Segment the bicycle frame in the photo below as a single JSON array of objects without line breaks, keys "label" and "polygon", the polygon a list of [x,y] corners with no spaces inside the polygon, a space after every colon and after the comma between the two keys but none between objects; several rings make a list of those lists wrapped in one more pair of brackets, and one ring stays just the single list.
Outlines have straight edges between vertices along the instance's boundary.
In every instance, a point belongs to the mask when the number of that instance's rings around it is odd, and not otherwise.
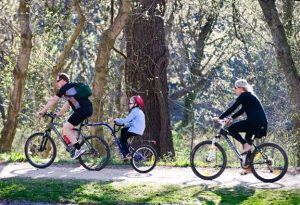
[{"label": "bicycle frame", "polygon": [[[112,136],[113,136],[116,143],[118,147],[119,151],[123,158],[125,158],[125,152],[121,145],[121,143],[119,139],[116,135],[117,132],[116,132],[114,128],[112,128],[109,124],[105,123],[86,123],[81,126],[84,126],[94,127],[97,126],[102,126],[107,127],[110,131]],[[132,149],[131,145],[129,143],[129,149]]]},{"label": "bicycle frame", "polygon": [[[56,134],[58,138],[63,144],[68,151],[70,151],[70,146],[68,146],[68,145],[65,141],[63,137],[56,127],[56,126],[60,126],[61,128],[61,124],[59,123],[55,123],[54,121],[55,117],[51,116],[48,116],[52,118],[51,119],[50,123],[49,123],[47,128],[44,132],[44,134],[48,134],[50,137],[51,130],[53,130],[55,134]],[[80,123],[80,128],[78,129],[79,128],[74,128],[74,130],[78,131],[78,135],[81,136],[81,130],[82,126],[84,126],[83,122],[81,125]],[[84,137],[83,136],[83,141],[85,141]],[[43,145],[43,144],[44,143],[40,144]]]},{"label": "bicycle frame", "polygon": [[54,117],[49,124],[47,129],[46,129],[44,133],[47,134],[49,134],[50,137],[51,130],[53,130],[57,136],[60,141],[62,141],[62,142],[67,150],[69,150],[69,147],[63,138],[63,137],[56,127],[57,126],[62,126],[58,123],[54,123],[54,121],[53,123]]},{"label": "bicycle frame", "polygon": [[[229,136],[228,138],[229,132],[223,127],[225,127],[225,123],[224,121],[220,121],[221,127],[219,132],[216,136],[212,141],[212,146],[214,146],[214,143],[218,140],[216,139],[220,139],[222,136],[226,141],[227,143],[234,152],[237,157],[242,161],[242,156],[241,154],[236,147],[229,138]],[[257,146],[254,144],[251,145],[256,149],[257,149]]]}]

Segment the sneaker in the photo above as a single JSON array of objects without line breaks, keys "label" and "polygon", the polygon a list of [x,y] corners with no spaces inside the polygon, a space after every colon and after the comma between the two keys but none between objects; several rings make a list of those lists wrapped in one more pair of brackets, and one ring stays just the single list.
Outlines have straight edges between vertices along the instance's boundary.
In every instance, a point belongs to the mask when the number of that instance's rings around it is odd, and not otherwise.
[{"label": "sneaker", "polygon": [[71,155],[72,159],[76,159],[85,152],[85,150],[82,146],[79,150],[76,149],[71,152]]},{"label": "sneaker", "polygon": [[247,169],[243,169],[240,173],[240,175],[244,175],[249,174],[251,173],[251,169],[249,168],[245,168]]}]

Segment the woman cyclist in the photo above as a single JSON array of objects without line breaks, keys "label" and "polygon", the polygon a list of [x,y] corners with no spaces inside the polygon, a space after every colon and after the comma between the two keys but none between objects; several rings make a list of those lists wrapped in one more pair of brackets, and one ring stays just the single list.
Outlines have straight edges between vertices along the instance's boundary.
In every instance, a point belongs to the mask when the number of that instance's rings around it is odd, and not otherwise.
[{"label": "woman cyclist", "polygon": [[[258,135],[262,136],[266,136],[267,124],[267,119],[263,108],[261,103],[255,94],[254,94],[252,86],[244,79],[240,79],[235,82],[235,92],[238,97],[232,106],[226,110],[223,114],[218,117],[214,117],[213,120],[217,121],[220,119],[225,119],[226,124],[231,124],[232,120],[242,115],[245,111],[247,118],[232,124],[228,128],[229,133],[244,146],[241,154],[244,154],[251,150],[252,146],[252,135],[258,136]],[[241,107],[236,113],[231,116],[228,116],[235,111],[240,105]],[[246,134],[244,139],[239,133],[244,131]],[[243,162],[245,164],[245,156]]]},{"label": "woman cyclist", "polygon": [[115,123],[121,125],[125,125],[125,127],[121,129],[121,135],[120,139],[121,145],[125,153],[125,159],[129,159],[131,158],[128,147],[127,141],[130,137],[135,136],[142,136],[144,132],[145,128],[145,116],[142,110],[144,107],[144,103],[142,98],[138,95],[136,96],[132,96],[130,99],[129,103],[130,111],[128,116],[124,118],[118,118],[114,120]]}]

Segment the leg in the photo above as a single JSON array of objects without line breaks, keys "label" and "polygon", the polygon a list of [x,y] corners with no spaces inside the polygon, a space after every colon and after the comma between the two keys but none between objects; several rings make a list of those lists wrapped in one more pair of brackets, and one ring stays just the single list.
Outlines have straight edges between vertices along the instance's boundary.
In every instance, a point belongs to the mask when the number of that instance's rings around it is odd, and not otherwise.
[{"label": "leg", "polygon": [[[250,142],[251,142],[251,138],[253,134],[253,126],[251,126],[251,124],[245,120],[232,124],[228,129],[229,133],[237,140],[243,145],[243,149],[241,153],[241,154],[246,152],[250,150],[252,146]],[[246,134],[245,139],[238,133],[241,132],[246,132]]]},{"label": "leg", "polygon": [[240,132],[245,132],[245,130],[246,126],[244,125],[243,121],[238,121],[240,122],[237,122],[233,124],[229,127],[228,126],[228,130],[230,134],[230,135],[242,144],[245,144],[246,142],[243,138],[239,133]]},{"label": "leg", "polygon": [[74,125],[70,124],[72,123],[67,122],[65,123],[64,124],[62,130],[64,135],[66,135],[70,141],[73,146],[76,142],[77,144],[77,140],[75,136],[76,136],[76,131],[72,130],[74,129]]},{"label": "leg", "polygon": [[128,136],[128,129],[130,128],[122,128],[121,130],[121,134],[120,141],[121,145],[124,150],[124,154],[127,155],[129,153],[127,141],[130,136]]},{"label": "leg", "polygon": [[247,151],[251,150],[252,146],[252,141],[253,143],[252,138],[253,135],[252,132],[246,132],[245,138],[245,142],[247,142],[243,144],[243,149],[242,153],[249,152]]},{"label": "leg", "polygon": [[76,149],[80,149],[80,146],[76,138],[76,131],[73,130],[75,126],[79,125],[82,122],[87,118],[92,115],[93,109],[92,111],[92,107],[88,107],[86,108],[82,108],[77,110],[69,117],[68,121],[64,124],[63,128],[63,132],[68,138],[71,142],[71,144],[75,146]]},{"label": "leg", "polygon": [[67,136],[69,139],[71,143],[77,149],[70,152],[72,158],[75,159],[85,152],[85,150],[78,142],[76,138],[76,131],[73,130],[74,127],[78,125],[82,122],[88,117],[92,114],[92,109],[87,108],[83,108],[77,110],[73,113],[65,124],[64,123],[63,131]]}]

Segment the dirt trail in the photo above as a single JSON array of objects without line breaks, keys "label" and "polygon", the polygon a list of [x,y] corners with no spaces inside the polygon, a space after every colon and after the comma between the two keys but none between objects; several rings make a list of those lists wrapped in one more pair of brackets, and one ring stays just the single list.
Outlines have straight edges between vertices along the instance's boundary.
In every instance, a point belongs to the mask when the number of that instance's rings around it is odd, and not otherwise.
[{"label": "dirt trail", "polygon": [[255,178],[252,174],[241,176],[238,169],[226,169],[224,173],[217,179],[210,181],[203,180],[195,176],[191,169],[189,167],[185,168],[171,167],[157,167],[149,173],[145,174],[141,174],[135,171],[130,166],[113,166],[107,167],[100,171],[95,172],[86,170],[81,165],[67,166],[62,166],[52,165],[45,169],[37,169],[33,167],[28,163],[12,163],[8,164],[0,164],[0,179],[15,177],[44,178],[67,179],[80,179],[98,181],[108,181],[116,183],[124,182],[127,183],[143,183],[166,184],[173,184],[190,186],[191,185],[205,185],[223,187],[246,186],[244,187],[259,188],[286,189],[300,189],[300,171],[289,171],[282,179],[275,183],[264,183]]}]

